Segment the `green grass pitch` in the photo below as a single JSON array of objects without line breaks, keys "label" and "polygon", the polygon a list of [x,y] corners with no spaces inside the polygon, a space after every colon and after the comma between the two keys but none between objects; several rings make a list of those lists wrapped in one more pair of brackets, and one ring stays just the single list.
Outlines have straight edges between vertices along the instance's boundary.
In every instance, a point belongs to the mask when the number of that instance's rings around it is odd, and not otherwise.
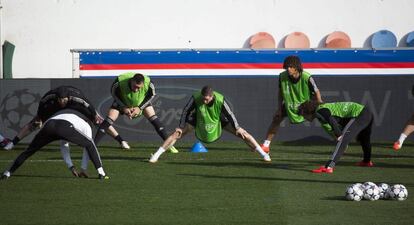
[{"label": "green grass pitch", "polygon": [[[244,144],[239,142],[219,142],[207,145],[209,153],[189,153],[191,143],[179,143],[176,147],[180,150],[179,154],[164,153],[157,164],[151,164],[147,162],[151,152],[155,151],[159,143],[132,143],[133,150],[121,150],[116,146],[104,145],[99,148],[106,172],[110,175],[111,180],[98,180],[91,162],[89,168],[90,179],[74,178],[66,167],[62,160],[56,143],[48,146],[33,156],[8,181],[0,181],[0,224],[78,224],[193,224],[324,224],[394,224],[414,224],[414,145],[408,142],[399,152],[395,152],[390,148],[391,144],[374,144],[373,153],[374,168],[361,168],[353,165],[361,159],[361,148],[356,145],[350,146],[333,174],[313,174],[309,171],[326,162],[333,149],[333,145],[314,145],[275,143],[272,147],[272,163],[265,163],[260,160],[259,154],[250,152]],[[353,183],[366,181],[391,183],[402,183],[408,188],[409,196],[407,200],[402,202],[386,200],[353,202],[344,200],[345,187]],[[0,150],[0,169],[4,170],[25,146],[21,145],[11,152]],[[72,146],[72,158],[79,169],[81,150]]]}]

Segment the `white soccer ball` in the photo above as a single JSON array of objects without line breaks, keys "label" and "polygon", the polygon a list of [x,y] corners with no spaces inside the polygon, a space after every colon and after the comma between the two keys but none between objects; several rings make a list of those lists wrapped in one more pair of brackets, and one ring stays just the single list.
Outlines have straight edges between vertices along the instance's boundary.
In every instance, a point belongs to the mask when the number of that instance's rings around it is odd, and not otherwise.
[{"label": "white soccer ball", "polygon": [[380,190],[377,186],[377,185],[371,182],[367,182],[363,184],[364,188],[364,199],[372,201],[378,200],[380,197]]},{"label": "white soccer ball", "polygon": [[391,186],[388,192],[390,199],[394,199],[399,201],[403,201],[403,200],[407,199],[408,195],[408,191],[404,185],[400,184],[395,184]]},{"label": "white soccer ball", "polygon": [[377,185],[380,191],[380,199],[389,199],[389,192],[390,186],[387,184],[385,183],[381,183]]},{"label": "white soccer ball", "polygon": [[345,196],[347,200],[354,201],[361,201],[363,198],[364,193],[361,185],[353,184],[349,186],[348,186],[345,192]]},{"label": "white soccer ball", "polygon": [[361,183],[355,183],[352,185],[358,186],[362,188],[363,188],[363,184]]},{"label": "white soccer ball", "polygon": [[362,185],[364,189],[368,188],[372,186],[376,186],[376,184],[372,182],[369,181],[362,184]]}]

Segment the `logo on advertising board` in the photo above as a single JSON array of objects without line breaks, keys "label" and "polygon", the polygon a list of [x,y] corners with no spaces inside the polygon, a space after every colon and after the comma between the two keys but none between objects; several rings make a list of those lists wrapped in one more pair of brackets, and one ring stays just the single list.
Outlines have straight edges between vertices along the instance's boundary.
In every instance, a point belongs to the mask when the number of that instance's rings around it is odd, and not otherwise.
[{"label": "logo on advertising board", "polygon": [[2,123],[4,127],[13,130],[17,133],[27,123],[36,115],[37,111],[38,103],[42,96],[38,93],[31,92],[27,89],[17,89],[10,93],[0,100],[0,111]]}]

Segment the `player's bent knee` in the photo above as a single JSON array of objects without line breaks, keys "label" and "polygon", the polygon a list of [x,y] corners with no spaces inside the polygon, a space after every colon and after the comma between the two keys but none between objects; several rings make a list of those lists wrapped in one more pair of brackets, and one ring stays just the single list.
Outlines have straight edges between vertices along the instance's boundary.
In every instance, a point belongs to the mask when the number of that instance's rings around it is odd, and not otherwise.
[{"label": "player's bent knee", "polygon": [[182,133],[176,132],[174,132],[174,134],[172,136],[173,139],[176,140],[180,139],[182,135]]}]

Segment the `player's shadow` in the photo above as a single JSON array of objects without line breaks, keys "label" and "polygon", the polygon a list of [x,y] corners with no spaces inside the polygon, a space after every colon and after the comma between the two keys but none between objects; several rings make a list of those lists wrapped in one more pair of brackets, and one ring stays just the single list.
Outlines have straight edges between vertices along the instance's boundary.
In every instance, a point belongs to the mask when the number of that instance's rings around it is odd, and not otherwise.
[{"label": "player's shadow", "polygon": [[261,168],[272,169],[285,170],[304,171],[309,172],[309,170],[303,168],[309,165],[308,163],[301,164],[295,163],[296,164],[280,163],[275,162],[271,163],[259,162],[260,161],[248,162],[244,161],[238,162],[208,162],[204,161],[202,162],[166,162],[166,163],[175,165],[188,166],[203,166],[207,167],[240,168],[248,167],[257,168]]},{"label": "player's shadow", "polygon": [[322,146],[331,145],[335,144],[335,142],[327,138],[320,136],[309,136],[304,138],[290,141],[281,142],[281,145],[284,146]]},{"label": "player's shadow", "polygon": [[345,199],[344,196],[329,196],[327,197],[321,198],[321,200],[337,201],[349,201]]},{"label": "player's shadow", "polygon": [[[206,148],[209,150],[214,150],[212,151],[217,150],[221,151],[230,150],[247,150],[248,152],[248,147],[246,146],[235,145],[229,146],[229,145],[225,147],[215,146],[210,146],[207,144],[206,143]],[[189,149],[191,147],[190,145]]]},{"label": "player's shadow", "polygon": [[247,179],[251,180],[272,181],[281,181],[294,182],[315,183],[332,183],[345,184],[349,185],[351,183],[356,183],[359,181],[353,181],[333,180],[329,180],[307,179],[290,178],[274,177],[268,177],[238,176],[215,175],[198,174],[181,173],[176,175],[180,176],[195,177],[199,177],[209,179],[216,179],[237,180],[243,180]]},{"label": "player's shadow", "polygon": [[102,148],[109,150],[116,150],[123,151],[120,146],[106,145],[99,145],[98,147],[97,145],[98,150],[100,149],[104,149]]},{"label": "player's shadow", "polygon": [[[414,155],[401,154],[397,154],[393,152],[390,152],[390,154],[376,153],[375,154],[375,150],[372,151],[371,157],[372,159],[379,158],[414,158]],[[315,155],[319,155],[326,156],[328,160],[332,153],[331,151],[306,151],[303,153]],[[359,158],[361,158],[363,154],[362,150],[359,152],[346,152],[345,151],[344,156]]]},{"label": "player's shadow", "polygon": [[[375,162],[374,160],[374,167],[372,167],[373,169],[378,168],[383,168],[402,169],[414,169],[414,165],[408,164],[392,164],[380,162]],[[358,160],[354,162],[346,161],[340,161],[335,165],[338,167],[343,167],[341,166],[348,167],[359,167],[355,164],[360,161]],[[310,160],[306,161],[302,160],[295,160],[295,162],[306,163],[314,165],[323,165],[328,159],[328,157],[326,161],[316,160]],[[360,167],[363,168],[365,167]]]},{"label": "player's shadow", "polygon": [[47,175],[32,175],[16,174],[18,175],[14,175],[9,179],[13,179],[13,177],[31,178],[38,178],[51,179],[49,178],[58,179],[80,179],[73,176],[63,176]]},{"label": "player's shadow", "polygon": [[86,181],[91,180],[91,181],[99,179],[97,175],[95,176],[91,176],[88,178],[82,178],[71,176],[60,176],[42,175],[23,175],[19,174],[21,175],[14,175],[10,178],[8,179],[13,179],[13,177],[31,178],[49,179],[64,179],[79,180]]},{"label": "player's shadow", "polygon": [[[372,145],[373,149],[378,148],[386,149],[392,151],[393,151],[392,145],[394,144],[392,143],[372,143]],[[403,146],[407,147],[405,146],[410,146],[410,144],[406,144]],[[411,145],[412,148],[414,145]],[[355,145],[357,145],[356,143]]]},{"label": "player's shadow", "polygon": [[121,148],[120,145],[112,144],[114,143],[108,144],[101,144],[97,146],[99,150],[100,149],[116,150],[123,151],[134,151],[149,150],[153,150],[158,148],[159,146],[159,144],[144,143],[138,142],[131,142],[133,143],[129,143],[131,148],[132,149],[126,150]]},{"label": "player's shadow", "polygon": [[[281,146],[331,146],[334,148],[337,142],[331,139],[326,138],[321,136],[310,136],[305,138],[289,141],[285,141],[280,143]],[[380,148],[392,150],[392,147],[393,143],[387,143],[383,142],[385,143],[372,143],[372,145],[373,149],[378,148]],[[405,143],[403,147],[414,147],[414,143]],[[352,141],[354,142],[351,142],[350,146],[360,146],[356,140]]]},{"label": "player's shadow", "polygon": [[105,160],[118,160],[122,161],[120,160],[131,161],[144,161],[146,160],[147,162],[149,157],[142,157],[132,156],[128,157],[122,156],[103,156],[100,158],[104,161]]},{"label": "player's shadow", "polygon": [[[148,157],[144,157],[130,156],[101,156],[101,160],[103,161],[107,160],[111,160],[128,161],[137,161],[135,160],[142,161],[147,160],[148,162]],[[60,157],[49,157],[48,160],[62,160],[62,158]],[[73,160],[82,160],[82,157],[80,156],[75,156],[70,158]]]}]

